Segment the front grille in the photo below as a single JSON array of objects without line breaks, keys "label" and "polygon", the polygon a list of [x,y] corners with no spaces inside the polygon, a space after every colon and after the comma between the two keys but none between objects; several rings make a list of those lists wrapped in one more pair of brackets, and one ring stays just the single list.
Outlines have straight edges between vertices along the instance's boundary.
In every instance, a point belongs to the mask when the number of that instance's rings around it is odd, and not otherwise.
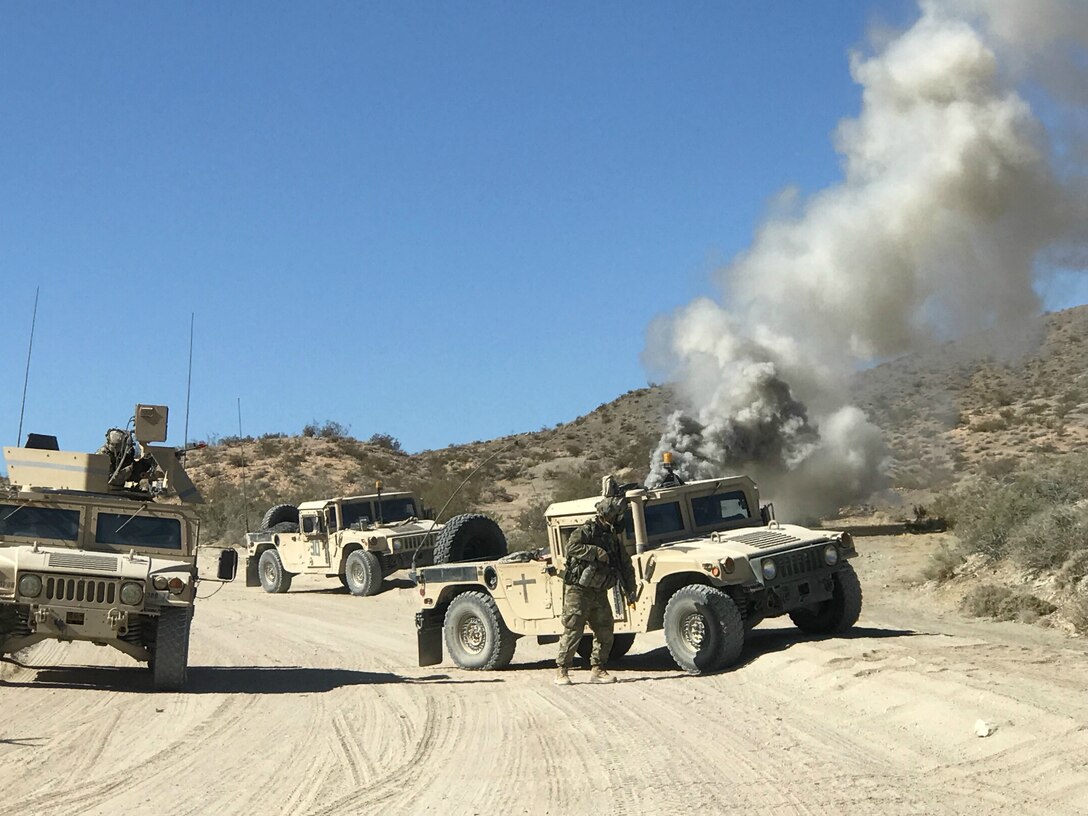
[{"label": "front grille", "polygon": [[779,532],[767,530],[761,530],[737,536],[732,536],[728,540],[745,544],[760,549],[765,549],[788,544],[797,543],[801,540],[793,536]]},{"label": "front grille", "polygon": [[77,570],[82,569],[90,569],[113,572],[118,570],[118,559],[113,556],[81,553],[75,552],[49,552],[48,557],[48,567]]},{"label": "front grille", "polygon": [[117,599],[118,585],[117,581],[80,577],[46,576],[44,582],[44,596],[47,601],[67,603],[75,602],[95,605],[112,606]]},{"label": "front grille", "polygon": [[817,547],[798,550],[774,556],[774,561],[777,568],[776,581],[784,580],[818,571],[825,567],[822,547]]}]

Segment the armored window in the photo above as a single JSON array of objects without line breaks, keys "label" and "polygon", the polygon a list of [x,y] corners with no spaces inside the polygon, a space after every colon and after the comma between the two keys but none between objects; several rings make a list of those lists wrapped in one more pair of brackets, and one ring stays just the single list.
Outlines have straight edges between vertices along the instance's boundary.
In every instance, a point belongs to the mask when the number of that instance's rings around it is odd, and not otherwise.
[{"label": "armored window", "polygon": [[329,533],[334,532],[338,529],[337,527],[336,512],[335,507],[331,507],[326,510],[326,523]]},{"label": "armored window", "polygon": [[0,504],[0,535],[24,537],[47,540],[75,541],[79,538],[80,510],[35,507],[27,505]]},{"label": "armored window", "polygon": [[381,512],[379,517],[383,522],[388,523],[395,522],[418,516],[415,508],[413,499],[411,497],[390,499],[381,501]]},{"label": "armored window", "polygon": [[749,507],[743,491],[731,491],[705,496],[692,498],[691,502],[694,522],[697,527],[707,526],[727,522],[750,519],[751,515]]},{"label": "armored window", "polygon": [[679,502],[669,503],[645,506],[645,514],[647,533],[649,537],[664,535],[684,530],[684,524],[681,509]]},{"label": "armored window", "polygon": [[174,518],[158,518],[109,513],[98,513],[95,537],[97,543],[117,547],[182,549],[181,520]]},{"label": "armored window", "polygon": [[343,525],[345,529],[353,527],[364,527],[371,522],[369,521],[374,517],[371,502],[355,502],[348,504],[341,505],[341,513]]},{"label": "armored window", "polygon": [[322,531],[321,517],[319,516],[311,514],[302,516],[302,531],[307,534],[317,533]]}]

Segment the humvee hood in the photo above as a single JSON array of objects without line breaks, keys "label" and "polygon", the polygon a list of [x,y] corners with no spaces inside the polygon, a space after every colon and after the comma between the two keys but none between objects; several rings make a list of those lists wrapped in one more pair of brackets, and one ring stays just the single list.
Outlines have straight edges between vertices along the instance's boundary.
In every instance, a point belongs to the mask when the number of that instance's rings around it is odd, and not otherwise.
[{"label": "humvee hood", "polygon": [[733,554],[756,555],[791,549],[798,546],[828,541],[838,535],[824,530],[817,531],[796,525],[779,524],[773,527],[748,527],[702,535],[662,545],[654,550],[660,552],[669,550],[688,553],[700,550]]}]

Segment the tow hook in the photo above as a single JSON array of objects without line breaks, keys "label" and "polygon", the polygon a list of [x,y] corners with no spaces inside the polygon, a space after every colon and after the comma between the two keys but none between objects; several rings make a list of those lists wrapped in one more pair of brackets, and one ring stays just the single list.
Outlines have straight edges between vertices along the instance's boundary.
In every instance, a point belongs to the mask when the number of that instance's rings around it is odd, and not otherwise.
[{"label": "tow hook", "polygon": [[112,629],[117,630],[121,624],[127,617],[127,613],[121,610],[112,607],[107,614],[107,620]]},{"label": "tow hook", "polygon": [[34,608],[33,617],[38,624],[45,624],[50,620],[51,616],[50,610],[46,607],[39,606]]}]

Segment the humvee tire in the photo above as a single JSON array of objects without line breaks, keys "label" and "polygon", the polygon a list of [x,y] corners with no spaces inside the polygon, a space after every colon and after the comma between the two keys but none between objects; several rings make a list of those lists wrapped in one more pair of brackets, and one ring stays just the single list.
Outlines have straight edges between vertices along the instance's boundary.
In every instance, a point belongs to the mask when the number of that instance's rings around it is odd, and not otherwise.
[{"label": "humvee tire", "polygon": [[[619,659],[628,653],[634,642],[636,635],[629,633],[614,634],[612,650],[606,662]],[[577,655],[588,661],[591,656],[593,641],[593,636],[589,634],[584,636],[579,642],[577,649]]]},{"label": "humvee tire", "polygon": [[348,555],[345,564],[344,583],[350,593],[356,596],[371,596],[376,594],[380,591],[382,583],[382,572],[380,560],[376,554],[365,550],[355,550]]},{"label": "humvee tire", "polygon": [[739,658],[744,642],[744,627],[743,620],[733,600],[723,591],[704,585],[697,584],[683,587],[671,596],[664,611],[664,630],[667,648],[678,666],[693,675],[720,670],[732,664]]},{"label": "humvee tire", "polygon": [[285,593],[290,589],[292,577],[284,568],[278,552],[274,549],[268,549],[261,554],[258,564],[259,576],[262,588],[267,592],[273,594],[280,594]]},{"label": "humvee tire", "polygon": [[435,564],[445,564],[477,559],[497,559],[507,554],[507,542],[504,534],[496,522],[486,516],[478,514],[464,514],[453,518],[444,526],[438,536],[434,549],[433,559]]},{"label": "humvee tire", "polygon": [[846,564],[833,575],[834,587],[832,598],[805,609],[797,609],[788,613],[794,624],[804,632],[812,634],[824,634],[841,633],[851,628],[859,618],[862,605],[862,589],[856,573],[851,564]]},{"label": "humvee tire", "polygon": [[153,684],[156,691],[178,691],[182,689],[186,681],[191,622],[192,618],[192,607],[167,607],[162,609],[157,622],[153,657],[151,664],[153,675]]},{"label": "humvee tire", "polygon": [[[260,530],[273,530],[278,524],[286,522],[295,524],[295,529],[291,532],[297,532],[298,528],[299,516],[298,510],[296,506],[288,504],[279,504],[272,507],[263,515]],[[282,532],[288,532],[285,530],[279,530]]]},{"label": "humvee tire", "polygon": [[465,669],[500,669],[508,665],[512,659],[516,645],[516,636],[507,629],[491,596],[481,592],[465,592],[454,598],[446,612],[443,625],[444,638],[447,651],[456,665]]}]

